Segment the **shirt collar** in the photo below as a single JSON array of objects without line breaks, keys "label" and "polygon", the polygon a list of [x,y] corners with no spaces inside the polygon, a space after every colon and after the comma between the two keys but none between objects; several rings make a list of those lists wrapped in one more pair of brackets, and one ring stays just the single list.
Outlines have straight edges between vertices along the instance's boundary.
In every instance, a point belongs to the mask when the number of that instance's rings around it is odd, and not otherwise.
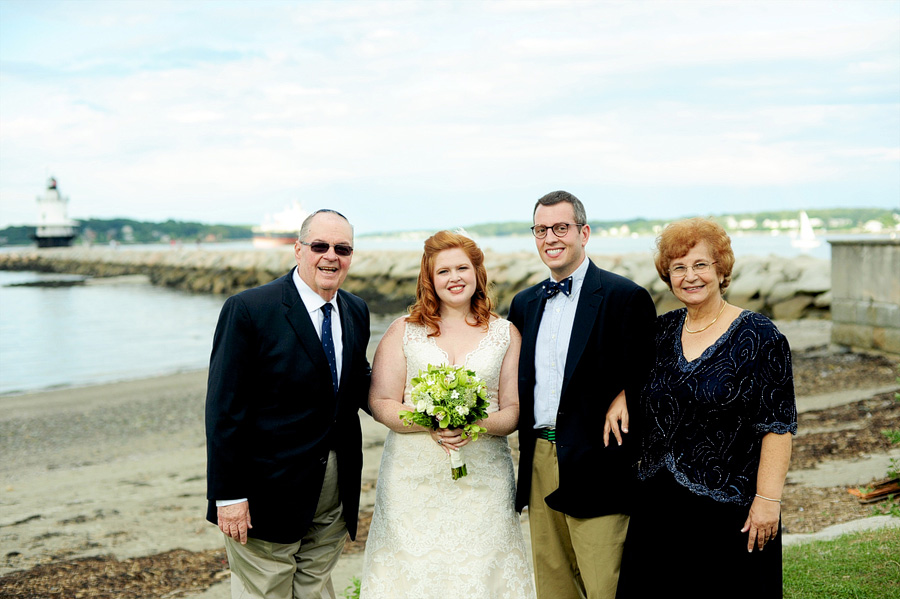
[{"label": "shirt collar", "polygon": [[331,301],[327,302],[307,284],[305,283],[299,275],[298,269],[294,268],[292,275],[293,282],[305,306],[310,314],[313,314],[320,310],[325,303],[330,303],[336,312],[338,308],[337,301],[337,294],[333,297]]},{"label": "shirt collar", "polygon": [[[571,294],[570,292],[569,298],[575,296],[580,289],[585,278],[589,263],[589,259],[586,254],[582,262],[571,275],[572,279]],[[558,282],[551,274],[551,280]]]}]

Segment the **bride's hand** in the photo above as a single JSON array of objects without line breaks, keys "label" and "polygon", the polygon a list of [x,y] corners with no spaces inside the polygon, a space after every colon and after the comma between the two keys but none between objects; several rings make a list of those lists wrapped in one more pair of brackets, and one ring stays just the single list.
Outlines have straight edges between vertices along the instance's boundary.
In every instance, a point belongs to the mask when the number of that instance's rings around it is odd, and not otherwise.
[{"label": "bride's hand", "polygon": [[449,455],[450,449],[457,450],[469,443],[469,438],[462,439],[462,429],[440,429],[431,431],[431,436],[444,450]]},{"label": "bride's hand", "polygon": [[443,443],[443,439],[440,433],[442,431],[432,430],[431,429],[430,434],[433,440],[449,455],[449,451],[447,447],[444,447]]}]

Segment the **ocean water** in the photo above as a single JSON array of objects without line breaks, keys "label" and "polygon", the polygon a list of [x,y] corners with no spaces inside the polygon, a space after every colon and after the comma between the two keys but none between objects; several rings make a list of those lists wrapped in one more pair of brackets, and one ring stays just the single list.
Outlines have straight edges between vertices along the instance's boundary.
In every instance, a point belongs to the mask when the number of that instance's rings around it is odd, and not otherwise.
[{"label": "ocean water", "polygon": [[[70,286],[25,286],[21,284],[83,281],[83,277],[54,274],[0,271],[0,395],[66,386],[96,384],[201,369],[207,367],[213,332],[224,297],[188,293],[154,286],[127,278],[113,284],[101,282]],[[801,254],[791,246],[789,237],[735,236],[732,241],[736,256],[776,254],[788,258]],[[614,254],[652,251],[653,238],[605,238],[594,236],[587,247],[592,254]],[[422,250],[422,239],[384,239],[358,238],[355,246],[361,251],[394,250]],[[496,252],[534,251],[534,240],[529,237],[478,238],[479,245]],[[395,315],[373,317],[373,343],[370,347],[370,358],[378,339]],[[204,245],[202,250],[248,249],[249,241],[218,245]],[[814,257],[830,259],[830,245],[824,243],[810,253]]]},{"label": "ocean water", "polygon": [[0,271],[0,394],[64,386],[90,384],[138,378],[204,368],[208,362],[212,336],[223,298],[192,294],[156,287],[146,283],[129,283],[54,287],[24,286],[20,284],[74,279],[63,275]]},{"label": "ocean water", "polygon": [[[155,286],[126,276],[115,282],[65,286],[74,282],[85,281],[84,277],[42,273],[0,271],[0,396],[63,387],[96,384],[204,369],[208,364],[214,330],[225,297],[189,293]],[[372,341],[368,349],[371,361],[378,340],[396,315],[372,315]]]}]

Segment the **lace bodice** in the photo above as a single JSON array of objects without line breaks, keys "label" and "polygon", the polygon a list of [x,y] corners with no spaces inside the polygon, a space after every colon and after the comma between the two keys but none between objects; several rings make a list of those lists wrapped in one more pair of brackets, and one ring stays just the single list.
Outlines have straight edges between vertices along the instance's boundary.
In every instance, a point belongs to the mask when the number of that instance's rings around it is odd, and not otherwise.
[{"label": "lace bodice", "polygon": [[[460,366],[464,366],[474,371],[478,377],[485,381],[491,396],[491,404],[487,411],[490,413],[499,410],[498,396],[501,365],[510,341],[509,320],[497,319],[489,323],[488,332],[480,341],[476,348],[468,353]],[[427,327],[414,323],[407,323],[403,339],[403,347],[407,362],[407,381],[404,391],[404,403],[411,406],[410,388],[410,380],[430,365],[446,365],[449,361],[447,352],[438,346],[434,337],[427,337]]]}]

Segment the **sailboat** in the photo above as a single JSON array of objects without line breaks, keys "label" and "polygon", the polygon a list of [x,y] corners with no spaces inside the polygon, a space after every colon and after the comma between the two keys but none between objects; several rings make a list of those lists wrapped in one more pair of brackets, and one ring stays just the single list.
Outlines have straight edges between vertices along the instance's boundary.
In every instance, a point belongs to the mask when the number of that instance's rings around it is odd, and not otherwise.
[{"label": "sailboat", "polygon": [[791,240],[792,246],[799,249],[812,249],[821,245],[821,240],[817,239],[806,211],[800,211],[800,226],[799,235]]}]

